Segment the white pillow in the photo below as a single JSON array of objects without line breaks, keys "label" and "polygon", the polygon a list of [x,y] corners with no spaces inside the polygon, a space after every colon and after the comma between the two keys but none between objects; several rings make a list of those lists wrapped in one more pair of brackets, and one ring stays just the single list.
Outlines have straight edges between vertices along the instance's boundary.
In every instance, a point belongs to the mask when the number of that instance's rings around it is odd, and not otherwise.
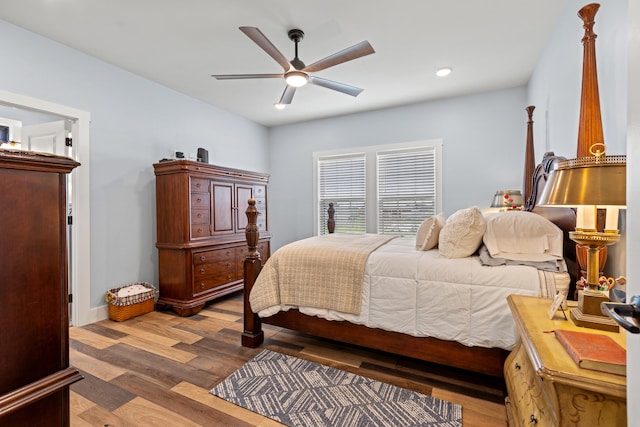
[{"label": "white pillow", "polygon": [[473,207],[459,210],[449,217],[440,233],[438,246],[440,255],[449,258],[462,258],[467,257],[476,252],[482,242],[483,237],[486,227],[486,222],[482,213],[477,207]]},{"label": "white pillow", "polygon": [[492,257],[523,261],[546,261],[563,259],[563,233],[561,229],[549,220],[535,213],[524,211],[503,211],[486,215],[487,228],[483,238],[484,243]]},{"label": "white pillow", "polygon": [[445,224],[446,218],[443,212],[429,218],[423,221],[416,234],[416,249],[426,251],[435,248],[437,245],[440,231]]}]

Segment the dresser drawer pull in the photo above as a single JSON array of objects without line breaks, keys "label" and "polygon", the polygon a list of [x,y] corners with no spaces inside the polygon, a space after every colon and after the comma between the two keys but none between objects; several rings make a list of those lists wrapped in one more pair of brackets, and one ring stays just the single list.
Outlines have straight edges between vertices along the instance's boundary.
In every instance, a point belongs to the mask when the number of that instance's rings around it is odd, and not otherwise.
[{"label": "dresser drawer pull", "polygon": [[519,371],[521,368],[521,366],[517,363],[515,363],[515,369]]},{"label": "dresser drawer pull", "polygon": [[227,276],[227,281],[231,281],[231,276],[229,276],[231,275]]},{"label": "dresser drawer pull", "polygon": [[200,213],[198,213],[197,216],[198,218],[202,218],[202,214]]},{"label": "dresser drawer pull", "polygon": [[201,184],[200,183],[196,183],[195,187],[196,186],[198,188],[202,187],[201,186]]},{"label": "dresser drawer pull", "polygon": [[538,421],[534,415],[532,413],[530,416],[529,422],[530,420],[530,424],[537,424],[538,422]]},{"label": "dresser drawer pull", "polygon": [[201,270],[200,268],[200,273],[203,274],[205,274],[205,270],[203,267]]},{"label": "dresser drawer pull", "polygon": [[205,284],[203,283],[202,282],[200,286],[202,290],[203,289],[205,288]]},{"label": "dresser drawer pull", "polygon": [[231,268],[231,264],[229,263],[226,264],[227,268]]},{"label": "dresser drawer pull", "polygon": [[196,200],[199,204],[200,202],[201,204],[202,200],[201,198],[197,198]]},{"label": "dresser drawer pull", "polygon": [[200,259],[201,261],[205,261],[206,260],[206,256],[202,255],[201,254]]},{"label": "dresser drawer pull", "polygon": [[227,249],[226,254],[228,256],[232,254],[232,251],[228,250]]}]

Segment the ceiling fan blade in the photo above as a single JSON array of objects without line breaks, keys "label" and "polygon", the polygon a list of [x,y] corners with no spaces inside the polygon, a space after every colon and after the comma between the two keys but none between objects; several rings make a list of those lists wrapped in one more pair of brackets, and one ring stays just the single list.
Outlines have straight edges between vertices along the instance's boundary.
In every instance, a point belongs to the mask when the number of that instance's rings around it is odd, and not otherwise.
[{"label": "ceiling fan blade", "polygon": [[296,89],[297,88],[287,85],[286,86],[286,87],[279,102],[279,104],[287,104],[285,105],[291,104],[291,102],[295,93]]},{"label": "ceiling fan blade", "polygon": [[327,88],[350,95],[356,98],[364,89],[337,82],[330,80],[325,79],[311,76],[309,79],[310,83]]},{"label": "ceiling fan blade", "polygon": [[371,54],[375,53],[375,51],[369,43],[368,41],[364,41],[357,44],[318,61],[304,68],[303,71],[308,72],[315,72],[352,60]]},{"label": "ceiling fan blade", "polygon": [[288,71],[291,67],[290,63],[287,59],[267,38],[258,28],[252,27],[248,27],[244,26],[238,28],[244,33],[260,47],[277,62],[283,67],[284,71]]},{"label": "ceiling fan blade", "polygon": [[272,78],[282,78],[285,76],[282,74],[235,74],[231,75],[211,75],[218,80],[244,79]]}]

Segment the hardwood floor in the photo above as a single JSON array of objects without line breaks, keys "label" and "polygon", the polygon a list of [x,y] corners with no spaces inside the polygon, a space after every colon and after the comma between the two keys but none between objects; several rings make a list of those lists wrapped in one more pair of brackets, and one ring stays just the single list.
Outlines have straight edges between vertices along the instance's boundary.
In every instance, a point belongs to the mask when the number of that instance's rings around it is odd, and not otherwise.
[{"label": "hardwood floor", "polygon": [[281,424],[229,403],[210,394],[210,389],[265,348],[335,367],[463,405],[463,423],[465,427],[494,427],[507,425],[504,401],[504,382],[497,379],[340,344],[265,325],[265,343],[258,350],[240,346],[240,334],[242,330],[242,294],[238,293],[212,303],[195,316],[183,318],[171,312],[153,312],[123,322],[103,321],[82,327],[70,328],[70,350],[71,364],[81,370],[85,378],[71,386],[71,426],[122,426],[277,426]]}]

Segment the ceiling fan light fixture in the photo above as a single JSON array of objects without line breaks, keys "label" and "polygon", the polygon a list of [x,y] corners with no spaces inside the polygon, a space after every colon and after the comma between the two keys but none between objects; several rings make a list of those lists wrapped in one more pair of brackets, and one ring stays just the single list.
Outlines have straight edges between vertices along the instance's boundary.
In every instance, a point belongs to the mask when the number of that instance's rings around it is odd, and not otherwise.
[{"label": "ceiling fan light fixture", "polygon": [[286,106],[287,105],[279,102],[274,104],[274,107],[279,110],[283,110]]},{"label": "ceiling fan light fixture", "polygon": [[296,88],[304,86],[308,82],[309,78],[308,74],[304,72],[295,70],[285,73],[285,80],[288,85]]},{"label": "ceiling fan light fixture", "polygon": [[436,71],[436,76],[441,77],[445,77],[451,74],[452,70],[452,68],[450,67],[444,67],[437,70]]}]

